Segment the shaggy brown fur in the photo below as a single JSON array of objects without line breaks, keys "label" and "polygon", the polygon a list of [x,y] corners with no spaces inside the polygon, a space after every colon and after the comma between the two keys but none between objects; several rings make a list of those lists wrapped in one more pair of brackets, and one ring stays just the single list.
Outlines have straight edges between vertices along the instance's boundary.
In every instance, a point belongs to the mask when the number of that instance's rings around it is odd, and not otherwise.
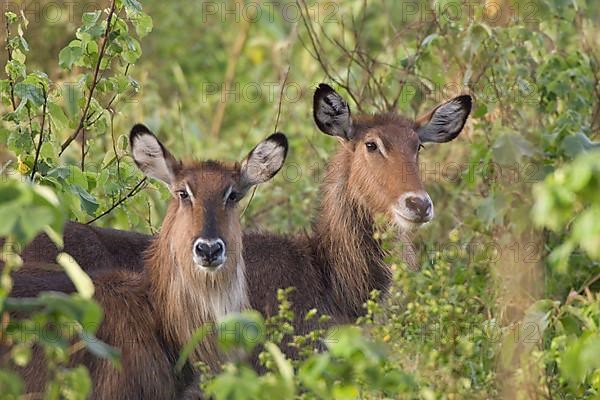
[{"label": "shaggy brown fur", "polygon": [[[180,195],[181,188],[185,188],[189,196],[171,199],[161,231],[152,241],[146,252],[144,267],[139,269],[133,260],[142,260],[142,251],[123,258],[131,259],[137,271],[115,268],[102,270],[102,266],[91,274],[95,285],[95,298],[105,310],[105,317],[98,331],[98,338],[122,350],[122,371],[113,368],[108,361],[95,358],[86,351],[80,351],[71,359],[74,364],[84,363],[88,368],[94,384],[93,399],[139,399],[146,398],[169,399],[178,397],[194,381],[188,365],[182,373],[175,374],[174,366],[180,351],[195,330],[207,323],[213,323],[228,313],[249,308],[242,255],[242,231],[234,202],[222,196],[233,188],[245,191],[253,185],[270,179],[281,167],[287,151],[287,141],[280,133],[262,142],[267,150],[251,152],[248,159],[241,163],[227,164],[213,161],[180,164],[160,145],[167,162],[156,163],[157,154],[144,153],[144,160],[154,165],[141,165],[147,170],[156,172],[159,165],[174,165],[174,169],[165,172],[170,178],[168,184],[174,195]],[[14,288],[11,295],[15,297],[32,297],[43,291],[53,290],[71,294],[75,289],[63,273],[40,272],[32,275],[27,267],[14,275]],[[192,250],[198,238],[221,238],[227,245],[226,261],[215,271],[207,271],[195,263]],[[48,378],[43,354],[36,348],[32,362],[22,370],[29,393],[42,392]],[[217,350],[215,338],[209,334],[191,354],[191,362],[203,361],[216,370],[228,357]],[[87,240],[98,231],[79,225],[71,224],[66,226],[87,234]],[[247,172],[243,166],[253,162],[260,174]],[[88,252],[86,258],[77,260],[90,271],[90,265],[100,265],[87,260]],[[133,234],[128,244],[137,243],[139,236]],[[114,240],[122,239],[121,233],[117,232]],[[114,242],[116,249],[125,244]],[[275,151],[275,158],[270,158],[270,151]],[[151,150],[159,147],[146,146]],[[114,255],[107,251],[106,257]]]},{"label": "shaggy brown fur", "polygon": [[[277,288],[296,287],[291,297],[296,315],[296,328],[300,333],[312,328],[313,324],[304,322],[302,316],[312,307],[334,316],[336,322],[350,322],[363,313],[363,305],[372,290],[376,289],[385,293],[390,283],[391,273],[384,261],[385,254],[379,242],[373,238],[375,215],[385,215],[391,223],[395,223],[390,208],[403,193],[423,191],[418,169],[418,150],[421,142],[443,142],[453,140],[463,127],[471,108],[471,99],[467,96],[461,96],[437,107],[415,122],[394,114],[359,117],[337,129],[332,129],[330,134],[341,137],[339,149],[329,164],[326,177],[321,189],[321,201],[311,236],[285,236],[254,232],[244,233],[244,256],[251,306],[267,316],[276,314],[278,306],[276,296]],[[404,258],[410,267],[416,267],[414,254],[404,226],[399,226],[398,239],[405,244]],[[315,117],[320,128],[326,130],[329,125],[321,124],[317,117],[317,100],[324,95],[338,95],[331,89],[322,84],[315,96]],[[375,141],[384,147],[381,157],[373,158],[365,149],[365,143]],[[334,111],[341,117],[344,111],[350,119],[350,110],[340,97]],[[133,256],[142,252],[145,246],[132,244],[131,251]],[[75,247],[76,257],[87,258],[85,253]],[[329,111],[324,115],[331,116],[333,112]]]}]

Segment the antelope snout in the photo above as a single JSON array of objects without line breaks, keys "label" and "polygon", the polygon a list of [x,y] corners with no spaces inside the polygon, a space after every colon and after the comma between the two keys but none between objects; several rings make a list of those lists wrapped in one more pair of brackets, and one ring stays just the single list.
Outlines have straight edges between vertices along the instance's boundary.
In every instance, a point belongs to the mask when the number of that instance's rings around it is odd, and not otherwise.
[{"label": "antelope snout", "polygon": [[405,221],[415,224],[422,224],[428,222],[432,219],[434,214],[432,201],[426,192],[408,192],[401,196],[395,209],[395,213]]},{"label": "antelope snout", "polygon": [[432,215],[432,204],[428,197],[412,196],[405,199],[406,207],[415,215],[417,220],[425,222],[430,220]]},{"label": "antelope snout", "polygon": [[194,242],[193,249],[193,254],[194,262],[200,266],[208,269],[215,270],[224,264],[226,257],[226,247],[224,242],[220,238],[216,239],[208,239],[199,238]]}]

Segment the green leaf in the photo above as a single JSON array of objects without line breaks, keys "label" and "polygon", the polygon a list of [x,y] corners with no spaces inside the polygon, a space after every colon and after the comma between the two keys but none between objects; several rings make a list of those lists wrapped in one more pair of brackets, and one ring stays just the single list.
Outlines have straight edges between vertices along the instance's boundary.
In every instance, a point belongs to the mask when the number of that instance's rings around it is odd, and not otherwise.
[{"label": "green leaf", "polygon": [[294,383],[293,380],[294,374],[294,370],[289,360],[286,359],[286,358],[277,345],[271,342],[265,344],[266,350],[270,353],[274,360],[280,374],[284,381],[287,385],[290,390],[293,390]]},{"label": "green leaf", "polygon": [[12,358],[17,366],[23,367],[27,365],[31,358],[32,351],[29,343],[21,343],[14,346],[11,351]]},{"label": "green leaf", "polygon": [[477,216],[488,226],[489,226],[495,223],[501,223],[506,210],[507,202],[505,196],[501,193],[491,192],[488,197],[482,198],[476,209]]},{"label": "green leaf", "polygon": [[66,115],[63,110],[59,105],[54,102],[48,102],[48,111],[51,123],[53,124],[55,130],[61,132],[69,126],[69,121]]},{"label": "green leaf", "polygon": [[72,185],[72,189],[79,197],[82,209],[90,216],[94,216],[97,209],[98,209],[99,205],[95,197],[86,190],[79,185]]},{"label": "green leaf", "polygon": [[19,374],[9,370],[4,369],[0,369],[0,388],[2,388],[2,395],[7,399],[15,399],[19,398],[23,393],[24,389],[24,385],[22,379]]},{"label": "green leaf", "polygon": [[136,0],[124,0],[124,4],[127,11],[127,12],[135,14],[139,13],[142,11],[142,7],[140,3]]},{"label": "green leaf", "polygon": [[138,41],[131,37],[127,36],[125,40],[126,44],[126,47],[122,54],[123,59],[128,63],[132,64],[136,62],[142,54],[141,47]]},{"label": "green leaf", "polygon": [[45,101],[43,92],[42,88],[38,85],[22,82],[15,84],[15,94],[22,99],[30,101],[33,105],[37,106],[41,106]]},{"label": "green leaf", "polygon": [[17,48],[12,52],[13,61],[14,60],[19,63],[24,64],[26,60],[26,55]]},{"label": "green leaf", "polygon": [[23,240],[28,241],[32,240],[36,235],[44,231],[44,228],[49,225],[54,221],[54,212],[50,207],[40,206],[30,206],[20,212],[20,217],[16,226],[14,233],[19,235]]},{"label": "green leaf", "polygon": [[15,182],[11,182],[4,185],[0,185],[0,207],[9,204],[18,204],[22,200],[28,198],[26,194],[23,190],[21,186],[14,183]]},{"label": "green leaf", "polygon": [[185,364],[197,345],[209,335],[213,327],[211,324],[204,324],[193,333],[189,341],[185,344],[180,353],[175,368],[177,371],[181,371]]},{"label": "green leaf", "polygon": [[60,384],[58,388],[59,393],[58,397],[71,400],[88,399],[92,389],[92,381],[85,366],[77,366],[74,368],[61,370],[59,376]]},{"label": "green leaf", "polygon": [[153,27],[153,22],[151,17],[143,13],[138,16],[131,18],[136,31],[136,33],[140,39],[148,35],[152,31]]},{"label": "green leaf", "polygon": [[588,209],[579,214],[573,224],[572,231],[572,236],[587,253],[592,259],[600,259],[600,224],[597,222],[600,221],[600,204]]},{"label": "green leaf", "polygon": [[26,68],[24,64],[14,59],[9,61],[8,61],[5,67],[6,72],[11,79],[16,80],[25,78],[26,74]]},{"label": "green leaf", "polygon": [[71,69],[73,65],[79,63],[84,53],[84,50],[81,46],[81,42],[77,40],[70,43],[69,46],[62,49],[59,54],[59,64],[61,68],[66,69]]},{"label": "green leaf", "polygon": [[255,311],[247,311],[242,313],[231,313],[218,322],[218,340],[220,345],[224,351],[229,351],[236,347],[240,347],[249,352],[264,340],[265,330],[264,322],[261,314]]},{"label": "green leaf", "polygon": [[86,299],[91,299],[94,294],[94,285],[91,279],[81,268],[73,257],[66,253],[60,253],[57,257],[57,261],[63,268],[75,286],[79,294]]},{"label": "green leaf", "polygon": [[301,366],[298,373],[299,377],[304,385],[321,396],[322,397],[326,397],[327,386],[323,379],[323,377],[326,373],[329,368],[330,370],[331,357],[330,353],[326,352],[311,357],[305,362]]},{"label": "green leaf", "polygon": [[439,37],[440,36],[436,33],[432,33],[434,34],[431,34],[426,37],[423,40],[421,44],[422,47],[425,47]]},{"label": "green leaf", "polygon": [[86,345],[86,348],[92,353],[98,357],[111,360],[116,366],[120,366],[120,354],[119,350],[105,343],[90,333],[86,332],[80,336]]},{"label": "green leaf", "polygon": [[4,13],[5,18],[6,18],[8,23],[11,24],[17,22],[17,16],[15,13],[8,11]]},{"label": "green leaf", "polygon": [[484,104],[480,104],[473,112],[473,118],[480,118],[486,115],[488,111],[488,109],[486,105]]},{"label": "green leaf", "polygon": [[565,154],[570,157],[576,157],[579,153],[596,148],[600,148],[600,143],[596,143],[591,141],[583,132],[578,132],[576,133],[565,137],[561,143],[561,147]]},{"label": "green leaf", "polygon": [[339,383],[334,386],[332,393],[334,399],[357,399],[360,394],[359,388],[354,384],[339,384]]},{"label": "green leaf", "polygon": [[597,333],[588,333],[570,343],[561,358],[560,368],[563,375],[573,383],[579,383],[583,381],[588,374],[600,367],[600,335]]},{"label": "green leaf", "polygon": [[518,134],[504,134],[499,136],[492,148],[494,161],[503,165],[515,165],[522,162],[523,159],[531,157],[537,153],[532,144],[522,136]]},{"label": "green leaf", "polygon": [[96,11],[94,12],[87,12],[82,15],[82,19],[83,25],[86,29],[96,24],[101,14],[101,11]]}]

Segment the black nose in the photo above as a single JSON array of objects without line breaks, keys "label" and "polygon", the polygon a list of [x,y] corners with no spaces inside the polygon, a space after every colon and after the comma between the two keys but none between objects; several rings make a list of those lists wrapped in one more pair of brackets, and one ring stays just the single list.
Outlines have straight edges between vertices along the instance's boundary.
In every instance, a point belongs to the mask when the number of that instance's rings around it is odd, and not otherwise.
[{"label": "black nose", "polygon": [[213,240],[204,240],[200,239],[195,242],[194,248],[194,252],[197,258],[199,258],[202,263],[211,266],[214,264],[220,264],[225,252],[225,247],[223,242],[221,239]]},{"label": "black nose", "polygon": [[432,209],[432,205],[430,200],[426,198],[412,196],[414,197],[407,197],[405,201],[406,203],[406,207],[417,215],[420,221],[426,221],[430,218]]}]

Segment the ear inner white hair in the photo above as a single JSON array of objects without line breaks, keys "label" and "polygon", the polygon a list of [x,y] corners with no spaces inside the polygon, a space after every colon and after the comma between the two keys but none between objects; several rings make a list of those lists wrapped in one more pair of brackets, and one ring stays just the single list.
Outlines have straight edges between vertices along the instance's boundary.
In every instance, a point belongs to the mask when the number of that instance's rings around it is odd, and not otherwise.
[{"label": "ear inner white hair", "polygon": [[461,131],[471,111],[471,100],[470,96],[460,96],[443,104],[433,111],[430,120],[422,125],[417,131],[422,142],[446,142],[455,138]]},{"label": "ear inner white hair", "polygon": [[172,183],[173,173],[165,158],[165,153],[157,138],[151,134],[138,134],[132,138],[132,154],[135,161],[138,166],[146,176],[161,180],[169,185]]},{"label": "ear inner white hair", "polygon": [[331,135],[341,137],[347,140],[351,138],[352,121],[350,109],[346,101],[336,92],[329,86],[325,84],[321,84],[315,93],[314,106],[314,118],[319,128],[324,132]]},{"label": "ear inner white hair", "polygon": [[269,140],[265,140],[256,146],[249,155],[242,163],[241,169],[243,179],[245,186],[250,186],[265,182],[274,176],[280,169],[285,159],[287,149],[278,142]]}]

